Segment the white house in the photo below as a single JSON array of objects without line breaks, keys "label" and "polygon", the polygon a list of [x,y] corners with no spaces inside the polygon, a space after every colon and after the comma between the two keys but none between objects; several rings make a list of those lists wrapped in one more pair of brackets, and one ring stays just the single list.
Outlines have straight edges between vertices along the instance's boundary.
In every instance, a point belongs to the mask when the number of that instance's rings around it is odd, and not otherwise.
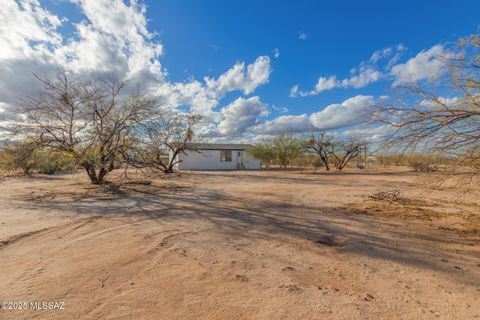
[{"label": "white house", "polygon": [[177,155],[175,159],[177,163],[174,167],[175,170],[228,170],[251,169],[260,169],[261,165],[259,160],[249,155],[246,150],[252,147],[252,145],[246,144],[195,144],[195,151],[186,151]]}]

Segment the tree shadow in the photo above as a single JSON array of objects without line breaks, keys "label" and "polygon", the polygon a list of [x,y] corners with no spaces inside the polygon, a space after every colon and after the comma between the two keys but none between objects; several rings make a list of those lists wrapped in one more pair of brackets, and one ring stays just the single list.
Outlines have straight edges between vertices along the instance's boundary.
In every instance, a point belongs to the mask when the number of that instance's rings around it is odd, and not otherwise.
[{"label": "tree shadow", "polygon": [[[275,176],[276,172],[271,172],[272,175],[255,174],[255,172],[250,173],[246,172],[241,172],[241,177],[242,181],[263,182],[267,179],[274,182],[289,183],[297,183],[320,186],[321,185],[350,186],[364,186],[366,182],[355,178],[360,175],[365,177],[365,175],[378,178],[373,180],[372,183],[379,182],[393,182],[382,174],[374,173],[322,173],[318,174],[308,173],[303,173],[295,172],[296,173],[277,172],[280,174]],[[194,176],[200,177],[211,178],[212,176],[225,178],[235,180],[233,179],[238,179],[239,175],[235,173],[218,172],[200,172],[188,173]],[[346,179],[336,179],[339,175]],[[265,171],[262,173],[267,173],[270,171]],[[352,179],[348,179],[348,177],[353,177]],[[407,176],[414,176],[413,174]]]},{"label": "tree shadow", "polygon": [[[316,206],[301,205],[278,201],[249,199],[229,195],[216,191],[185,188],[162,193],[158,190],[106,186],[105,192],[91,195],[80,199],[63,198],[29,202],[32,207],[42,207],[46,209],[70,212],[84,216],[123,217],[145,220],[150,223],[185,222],[198,220],[209,224],[217,231],[222,232],[231,237],[247,238],[252,241],[265,240],[286,241],[284,237],[298,239],[299,250],[314,250],[320,246],[329,244],[325,242],[326,237],[342,237],[342,244],[333,248],[340,253],[351,254],[444,273],[458,281],[471,285],[478,285],[480,279],[472,273],[453,269],[451,265],[446,264],[440,260],[450,254],[444,248],[452,242],[465,244],[462,250],[455,251],[475,259],[474,244],[479,245],[478,239],[466,239],[452,233],[437,231],[418,233],[412,233],[410,229],[393,226],[388,219],[356,214],[347,208],[333,208],[320,205]],[[301,242],[310,244],[302,246]]]}]

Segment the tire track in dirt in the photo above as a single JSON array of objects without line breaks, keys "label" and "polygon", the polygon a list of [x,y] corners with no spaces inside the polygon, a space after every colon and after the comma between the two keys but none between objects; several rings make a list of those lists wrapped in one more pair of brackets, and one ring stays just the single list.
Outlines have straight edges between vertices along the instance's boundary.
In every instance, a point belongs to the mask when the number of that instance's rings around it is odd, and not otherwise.
[{"label": "tire track in dirt", "polygon": [[62,230],[63,228],[67,228],[71,226],[76,226],[69,231],[73,231],[84,226],[89,223],[93,222],[96,219],[101,218],[98,216],[76,219],[73,221],[64,224],[56,225],[36,230],[12,236],[4,240],[0,240],[0,251],[15,244],[23,240],[29,240],[33,237],[55,232]]}]

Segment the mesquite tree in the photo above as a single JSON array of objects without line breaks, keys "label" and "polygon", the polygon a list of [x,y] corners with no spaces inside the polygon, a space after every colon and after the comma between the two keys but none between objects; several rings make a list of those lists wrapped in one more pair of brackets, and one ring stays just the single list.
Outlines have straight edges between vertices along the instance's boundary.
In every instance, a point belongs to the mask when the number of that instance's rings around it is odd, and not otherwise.
[{"label": "mesquite tree", "polygon": [[261,160],[265,164],[274,163],[284,170],[288,167],[292,160],[300,156],[304,148],[303,142],[288,135],[280,135],[266,140],[261,143],[257,144],[252,148],[248,150],[249,154],[256,158]]},{"label": "mesquite tree", "polygon": [[337,170],[341,171],[351,160],[360,155],[363,148],[366,146],[362,143],[352,139],[349,140],[339,140],[331,141],[328,146],[329,150],[328,152],[334,160],[334,164]]},{"label": "mesquite tree", "polygon": [[435,81],[425,81],[405,86],[404,91],[399,100],[378,108],[375,115],[376,119],[387,124],[393,131],[385,146],[415,151],[432,152],[442,154],[463,162],[463,168],[469,167],[475,169],[474,173],[480,173],[480,38],[478,34],[461,39],[457,47],[453,48],[451,52],[441,57],[436,57],[442,64],[441,76]]},{"label": "mesquite tree", "polygon": [[320,159],[324,165],[326,170],[328,171],[330,170],[329,163],[329,159],[331,151],[332,143],[331,139],[324,133],[320,133],[316,135],[312,135],[306,142],[306,147],[314,152]]},{"label": "mesquite tree", "polygon": [[162,113],[155,118],[145,122],[139,128],[141,134],[136,144],[126,156],[128,163],[138,168],[149,168],[167,173],[172,173],[176,164],[180,162],[176,156],[188,150],[195,150],[197,144],[193,143],[194,135],[194,127],[199,121],[201,117],[195,114],[175,114],[171,115]]},{"label": "mesquite tree", "polygon": [[79,166],[83,167],[92,183],[101,184],[105,182],[105,176],[123,162],[123,156],[132,145],[137,133],[136,128],[139,124],[150,119],[155,109],[155,101],[149,97],[136,93],[129,95],[122,94],[126,84],[118,75],[114,74],[90,81],[83,81],[60,70],[54,79],[44,78],[36,76],[43,85],[43,89],[37,96],[24,99],[24,108],[25,120],[17,125],[17,132],[42,145],[69,154]]}]

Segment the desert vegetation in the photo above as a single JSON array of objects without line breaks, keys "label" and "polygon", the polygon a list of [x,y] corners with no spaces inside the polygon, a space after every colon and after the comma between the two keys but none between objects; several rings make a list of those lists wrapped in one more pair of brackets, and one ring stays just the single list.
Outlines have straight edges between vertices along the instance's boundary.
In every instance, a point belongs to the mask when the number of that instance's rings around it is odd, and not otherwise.
[{"label": "desert vegetation", "polygon": [[194,134],[194,127],[198,122],[202,118],[198,115],[183,114],[169,115],[164,114],[149,120],[139,125],[138,128],[140,136],[124,155],[126,163],[136,168],[142,168],[151,169],[165,173],[173,173],[175,164],[179,161],[176,156],[186,150],[195,151]]},{"label": "desert vegetation", "polygon": [[[175,164],[174,156],[194,146],[195,126],[199,123],[200,115],[184,113],[172,114],[161,108],[153,98],[137,89],[126,93],[127,83],[114,73],[97,79],[81,80],[61,70],[53,80],[36,76],[45,88],[35,96],[22,99],[24,120],[16,125],[13,131],[16,138],[1,148],[0,155],[2,172],[51,173],[78,167],[82,167],[94,184],[103,184],[108,173],[117,168],[131,167],[171,173]],[[478,35],[462,38],[457,49],[442,58],[449,72],[434,82],[428,82],[402,87],[400,98],[388,101],[371,111],[372,123],[384,123],[389,130],[382,141],[369,142],[353,136],[334,135],[328,132],[319,132],[304,136],[286,133],[265,139],[258,143],[249,151],[251,155],[261,160],[265,168],[278,167],[284,170],[290,167],[316,169],[323,166],[327,172],[332,168],[341,171],[354,162],[358,168],[364,168],[369,161],[384,166],[408,166],[419,172],[445,171],[478,174],[479,166],[479,135]],[[447,88],[449,97],[440,96]]]},{"label": "desert vegetation", "polygon": [[343,170],[353,159],[362,168],[366,165],[368,155],[372,158],[372,162],[385,166],[407,166],[418,172],[435,172],[440,170],[452,174],[456,173],[478,175],[480,166],[480,119],[479,52],[479,35],[474,35],[460,39],[458,46],[441,58],[448,71],[436,80],[422,82],[416,85],[404,85],[398,89],[398,97],[376,106],[370,110],[372,123],[384,123],[388,129],[383,139],[374,142],[368,151],[368,142],[354,137],[335,136],[322,131],[305,138],[294,138],[287,135],[280,135],[259,143],[251,152],[263,162],[266,167],[274,165],[284,169],[293,164],[297,167],[309,167],[318,168],[321,163],[327,172],[333,167],[339,171]]},{"label": "desert vegetation", "polygon": [[1,168],[7,172],[18,170],[28,175],[33,170],[40,173],[52,173],[69,168],[82,167],[93,184],[103,184],[111,171],[128,165],[162,171],[167,173],[171,172],[174,164],[168,159],[169,152],[176,154],[190,148],[193,137],[193,126],[200,120],[198,115],[167,114],[159,108],[154,99],[136,89],[132,94],[125,94],[127,83],[114,73],[100,78],[87,81],[82,80],[61,70],[54,79],[35,76],[43,85],[43,90],[35,96],[22,99],[22,103],[24,119],[10,128],[15,138],[13,142],[4,146],[0,152]]},{"label": "desert vegetation", "polygon": [[324,133],[320,132],[318,134],[304,138],[283,134],[265,140],[255,145],[252,149],[248,150],[251,155],[261,160],[265,167],[269,168],[273,165],[285,170],[289,167],[300,168],[318,168],[321,161],[327,172],[332,165],[339,171],[345,168],[353,159],[360,159],[361,151],[366,151],[366,144],[353,139],[341,138],[336,138],[328,136]]},{"label": "desert vegetation", "polygon": [[304,148],[303,141],[289,135],[283,134],[264,141],[255,145],[252,149],[248,151],[253,157],[260,159],[265,166],[269,168],[272,164],[276,165],[285,170],[290,165],[292,161],[300,156]]},{"label": "desert vegetation", "polygon": [[[458,48],[443,58],[448,72],[437,80],[433,82],[426,82],[416,85],[404,86],[401,99],[378,108],[374,116],[376,120],[386,123],[393,131],[386,142],[384,147],[396,150],[401,150],[426,154],[436,154],[449,159],[453,169],[466,169],[473,174],[478,174],[480,157],[480,67],[479,38],[477,34],[460,39]],[[446,92],[448,96],[441,95]]]},{"label": "desert vegetation", "polygon": [[[114,73],[87,80],[61,70],[54,78],[35,76],[44,88],[33,97],[22,97],[22,118],[9,128],[12,138],[0,148],[0,171],[6,175],[22,174],[23,178],[7,177],[0,182],[0,292],[9,294],[7,298],[22,301],[29,296],[66,301],[70,309],[51,318],[109,318],[314,319],[318,317],[352,319],[371,315],[377,319],[423,318],[470,319],[479,318],[480,240],[480,101],[478,36],[464,38],[458,50],[443,58],[450,72],[433,86],[431,82],[401,88],[400,97],[368,110],[372,126],[385,125],[387,133],[383,139],[325,130],[268,135],[247,152],[261,161],[266,170],[223,172],[174,172],[176,154],[195,150],[201,116],[192,112],[170,112],[151,96]],[[458,177],[461,183],[432,184],[430,178]],[[10,318],[32,318],[31,310],[21,310]],[[450,97],[441,96],[447,87]]]},{"label": "desert vegetation", "polygon": [[0,171],[8,175],[14,175],[20,173],[25,175],[29,175],[33,173],[50,174],[76,169],[76,165],[73,159],[66,153],[46,147],[41,147],[33,142],[24,141],[22,142],[11,143],[4,146],[0,152]]}]

